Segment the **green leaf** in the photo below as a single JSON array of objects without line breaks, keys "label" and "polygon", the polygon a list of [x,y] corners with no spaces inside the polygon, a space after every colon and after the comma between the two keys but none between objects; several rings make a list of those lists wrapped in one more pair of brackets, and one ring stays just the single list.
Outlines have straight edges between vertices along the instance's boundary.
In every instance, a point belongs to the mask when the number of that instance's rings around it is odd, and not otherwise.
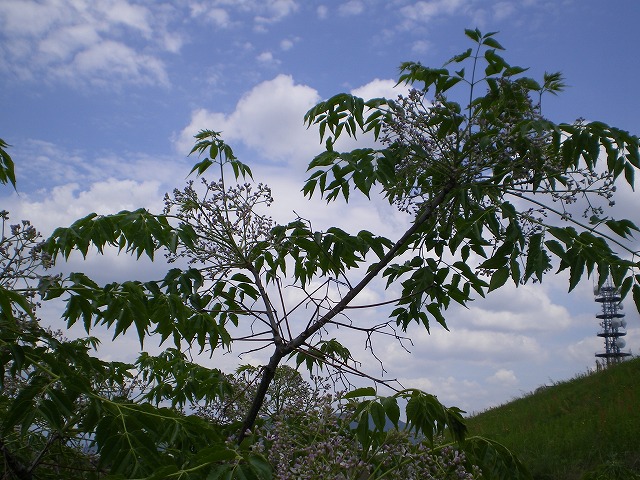
[{"label": "green leaf", "polygon": [[633,277],[630,276],[625,279],[622,283],[622,284],[620,288],[620,297],[624,299],[631,289],[633,284]]},{"label": "green leaf", "polygon": [[527,256],[525,268],[525,280],[535,275],[538,281],[542,281],[543,274],[550,266],[550,260],[546,252],[542,247],[542,233],[537,233],[530,236],[529,241],[529,247],[527,252]]},{"label": "green leaf", "polygon": [[143,480],[168,480],[174,478],[178,479],[181,473],[176,465],[168,465],[159,468],[155,470],[152,474]]},{"label": "green leaf", "polygon": [[446,428],[455,441],[463,441],[466,435],[467,429],[462,417],[460,410],[454,407],[448,408],[441,404],[436,397],[416,389],[409,389],[400,392],[394,396],[398,397],[408,399],[405,410],[409,431],[415,430],[419,434],[423,434],[432,445],[433,443],[434,435],[438,433],[442,433]]},{"label": "green leaf", "polygon": [[584,271],[585,263],[585,259],[580,255],[575,255],[572,260],[570,267],[570,279],[569,292],[573,290],[577,285],[581,279]]},{"label": "green leaf", "polygon": [[358,421],[356,429],[356,434],[360,443],[361,443],[363,449],[366,451],[368,450],[371,443],[371,438],[369,428],[369,416],[366,410],[362,412],[361,411]]},{"label": "green leaf", "polygon": [[549,240],[545,241],[545,246],[553,253],[557,256],[562,259],[566,259],[565,251],[561,244],[555,240]]},{"label": "green leaf", "polygon": [[577,235],[576,230],[572,227],[549,227],[548,232],[569,247],[573,242]]},{"label": "green leaf", "polygon": [[31,419],[38,411],[35,401],[38,396],[49,386],[49,380],[40,375],[32,377],[32,378],[27,386],[21,389],[16,397],[11,403],[2,421],[2,431],[5,436],[17,425],[21,423],[27,428],[22,428],[21,435],[26,435],[31,425],[31,420],[24,422],[25,417]]},{"label": "green leaf", "polygon": [[398,428],[398,424],[400,417],[400,409],[396,397],[386,397],[381,399],[381,403],[384,408],[386,415],[396,428]]},{"label": "green leaf", "polygon": [[507,265],[508,261],[508,257],[504,256],[495,256],[483,262],[480,266],[480,268],[489,269],[496,269],[501,268]]},{"label": "green leaf", "polygon": [[264,457],[260,455],[253,454],[248,457],[248,463],[251,470],[257,480],[272,480],[272,469],[270,464]]},{"label": "green leaf", "polygon": [[522,78],[518,80],[521,85],[529,89],[530,90],[536,91],[540,91],[542,88],[540,84],[536,81],[534,79],[528,78]]},{"label": "green leaf", "polygon": [[379,431],[383,431],[386,423],[386,416],[384,407],[380,403],[376,402],[371,402],[369,411],[375,426]]},{"label": "green leaf", "polygon": [[517,75],[524,72],[528,70],[528,68],[524,68],[516,66],[509,66],[509,67],[505,69],[503,73],[505,77],[506,76],[512,76]]},{"label": "green leaf", "polygon": [[531,480],[532,476],[523,463],[510,451],[505,446],[494,440],[477,436],[467,438],[463,444],[464,451],[471,464],[479,466],[482,472],[484,477],[497,480]]},{"label": "green leaf", "polygon": [[482,45],[485,45],[489,47],[501,50],[505,50],[503,46],[493,38],[489,37],[490,38],[486,38],[482,41]]},{"label": "green leaf", "polygon": [[375,396],[376,392],[375,388],[371,387],[361,387],[363,388],[358,388],[347,393],[342,398],[348,399],[362,397]]},{"label": "green leaf", "polygon": [[482,35],[478,29],[473,30],[469,29],[465,29],[465,35],[474,41],[479,43]]},{"label": "green leaf", "polygon": [[626,180],[629,185],[633,187],[634,185],[634,181],[635,169],[633,165],[629,163],[626,163],[624,167],[625,180]]},{"label": "green leaf", "polygon": [[637,311],[640,312],[640,285],[636,284],[634,284],[632,288],[632,294],[633,298],[636,308]]},{"label": "green leaf", "polygon": [[[464,52],[460,54],[456,55],[449,60],[445,65],[451,63],[459,63],[470,57],[472,54],[472,49],[470,48]],[[465,76],[463,74],[461,75],[459,74],[460,78],[461,77]]]},{"label": "green leaf", "polygon": [[0,183],[5,184],[8,182],[16,189],[15,167],[14,163],[11,157],[5,149],[9,146],[4,140],[0,139]]},{"label": "green leaf", "polygon": [[489,286],[489,292],[497,289],[501,287],[505,284],[508,279],[510,275],[510,271],[508,267],[501,267],[492,274]]},{"label": "green leaf", "polygon": [[198,463],[210,463],[227,462],[237,458],[237,454],[235,451],[228,448],[223,444],[218,444],[220,445],[209,446],[199,450],[193,460]]},{"label": "green leaf", "polygon": [[15,291],[7,289],[0,285],[0,313],[7,318],[11,319],[14,318],[13,313],[15,307],[22,311],[24,313],[33,318],[33,314],[31,306],[26,297]]}]

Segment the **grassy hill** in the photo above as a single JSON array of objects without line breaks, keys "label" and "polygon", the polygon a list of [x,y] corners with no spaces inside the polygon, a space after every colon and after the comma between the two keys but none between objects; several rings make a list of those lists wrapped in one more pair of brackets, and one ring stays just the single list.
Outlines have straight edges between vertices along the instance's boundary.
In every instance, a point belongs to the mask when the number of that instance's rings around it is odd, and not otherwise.
[{"label": "grassy hill", "polygon": [[468,419],[469,434],[480,435],[499,441],[515,453],[530,470],[535,480],[576,480],[587,479],[592,480],[627,479],[640,478],[640,358],[635,358],[600,372],[580,376],[572,380],[541,389],[534,393],[474,416]]}]

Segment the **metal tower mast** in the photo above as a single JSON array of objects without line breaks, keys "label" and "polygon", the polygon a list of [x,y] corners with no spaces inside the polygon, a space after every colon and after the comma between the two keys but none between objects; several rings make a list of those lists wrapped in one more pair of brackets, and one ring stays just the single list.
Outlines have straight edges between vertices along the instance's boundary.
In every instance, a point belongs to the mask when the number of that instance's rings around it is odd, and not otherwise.
[{"label": "metal tower mast", "polygon": [[629,353],[620,351],[627,344],[623,337],[627,334],[625,330],[627,324],[624,318],[625,314],[620,312],[623,308],[619,291],[608,280],[602,287],[594,289],[595,301],[602,305],[602,313],[595,316],[600,320],[600,325],[602,329],[597,335],[605,340],[605,352],[595,353],[596,357],[603,358],[607,367],[613,364],[619,363],[623,358],[632,355]]}]

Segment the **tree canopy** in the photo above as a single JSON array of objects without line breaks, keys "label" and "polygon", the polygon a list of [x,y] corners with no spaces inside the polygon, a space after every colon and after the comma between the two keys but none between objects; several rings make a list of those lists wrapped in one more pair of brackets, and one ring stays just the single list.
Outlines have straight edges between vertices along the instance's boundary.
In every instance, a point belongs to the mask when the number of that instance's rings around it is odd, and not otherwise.
[{"label": "tree canopy", "polygon": [[[600,122],[555,123],[543,116],[542,98],[560,93],[565,85],[560,73],[546,73],[540,81],[524,76],[526,69],[508,64],[493,33],[466,30],[473,46],[437,69],[410,62],[401,64],[398,82],[412,86],[409,94],[395,99],[365,99],[342,93],[319,103],[305,115],[306,126],[317,128],[325,149],[311,161],[302,192],[334,202],[356,195],[380,195],[410,218],[408,229],[393,240],[368,231],[348,232],[334,226],[321,232],[303,217],[278,225],[267,215],[272,190],[253,179],[250,167],[239,160],[217,131],[201,130],[191,153],[200,156],[191,173],[202,178],[165,196],[165,211],[156,214],[143,209],[108,215],[92,214],[54,232],[37,250],[43,268],[78,251],[83,255],[113,247],[136,258],[165,254],[173,265],[162,279],[98,284],[83,272],[63,276],[27,271],[32,283],[24,288],[0,282],[1,356],[6,375],[20,384],[14,391],[3,390],[2,449],[7,467],[17,478],[47,478],[44,459],[70,444],[60,439],[82,438],[75,451],[88,446],[96,454],[94,475],[107,478],[268,478],[270,465],[255,445],[260,414],[279,367],[286,362],[339,375],[357,375],[391,388],[392,394],[384,397],[373,387],[355,389],[343,397],[357,403],[351,411],[354,437],[364,449],[386,442],[386,421],[397,426],[403,404],[408,429],[430,440],[446,430],[482,469],[492,470],[488,458],[511,458],[496,443],[469,439],[459,409],[442,405],[435,397],[419,390],[398,388],[361,370],[357,359],[334,335],[338,326],[369,338],[382,334],[398,340],[412,323],[430,329],[434,321],[446,328],[446,310],[453,302],[462,305],[512,282],[516,285],[542,280],[552,270],[569,272],[569,291],[586,275],[602,285],[608,277],[624,296],[630,292],[640,311],[640,262],[630,240],[638,229],[632,221],[606,216],[618,182],[632,184],[640,162],[638,137]],[[46,302],[60,297],[66,304],[63,317],[69,327],[81,321],[88,335],[99,324],[112,330],[115,338],[134,328],[142,344],[152,334],[170,345],[160,356],[143,353],[134,364],[102,361],[92,355],[93,338],[68,341],[39,327],[31,298],[36,292]],[[269,360],[252,372],[258,374],[254,386],[242,393],[241,422],[214,423],[192,410],[241,397],[224,373],[192,362],[190,353],[208,353],[231,347],[269,351]],[[402,287],[388,320],[372,326],[351,313],[356,298],[376,278]],[[340,153],[336,141],[342,136],[374,135],[377,145]],[[13,165],[1,142],[0,182],[14,184]],[[287,304],[286,290],[295,290],[301,300]],[[32,451],[22,451],[35,435]]]}]

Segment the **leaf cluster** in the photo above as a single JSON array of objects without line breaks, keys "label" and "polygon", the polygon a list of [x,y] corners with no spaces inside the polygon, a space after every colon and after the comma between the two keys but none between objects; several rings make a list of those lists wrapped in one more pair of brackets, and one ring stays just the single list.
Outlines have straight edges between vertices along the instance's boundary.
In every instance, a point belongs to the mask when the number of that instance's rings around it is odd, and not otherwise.
[{"label": "leaf cluster", "polygon": [[[389,285],[402,281],[402,297],[393,313],[399,326],[418,320],[428,328],[428,315],[444,325],[442,310],[447,308],[450,298],[463,305],[470,300],[470,291],[482,296],[503,286],[510,278],[517,285],[533,280],[541,282],[544,274],[559,264],[559,271],[570,270],[569,290],[573,290],[584,273],[596,276],[600,285],[610,276],[624,294],[637,288],[638,258],[630,241],[637,228],[633,221],[608,218],[593,199],[611,204],[616,181],[621,177],[633,188],[635,170],[640,167],[638,137],[600,122],[555,123],[542,116],[542,95],[558,93],[565,87],[560,73],[545,73],[542,83],[522,75],[527,69],[510,65],[498,52],[504,49],[492,34],[468,29],[465,35],[476,44],[437,69],[412,62],[402,63],[398,82],[417,88],[395,100],[375,99],[369,102],[343,93],[318,104],[305,115],[307,125],[319,125],[321,138],[329,131],[332,145],[341,133],[355,137],[357,133],[375,132],[383,147],[339,152],[330,147],[311,162],[303,191],[311,196],[316,190],[329,201],[342,197],[348,202],[352,189],[370,196],[373,186],[378,186],[388,201],[412,216],[414,224],[421,223],[398,251],[415,254],[403,263],[391,264],[384,272]],[[576,218],[571,209],[574,204],[586,205],[583,217],[592,218],[589,224]],[[453,99],[465,98],[457,92],[467,90],[468,102],[459,103]]]}]

